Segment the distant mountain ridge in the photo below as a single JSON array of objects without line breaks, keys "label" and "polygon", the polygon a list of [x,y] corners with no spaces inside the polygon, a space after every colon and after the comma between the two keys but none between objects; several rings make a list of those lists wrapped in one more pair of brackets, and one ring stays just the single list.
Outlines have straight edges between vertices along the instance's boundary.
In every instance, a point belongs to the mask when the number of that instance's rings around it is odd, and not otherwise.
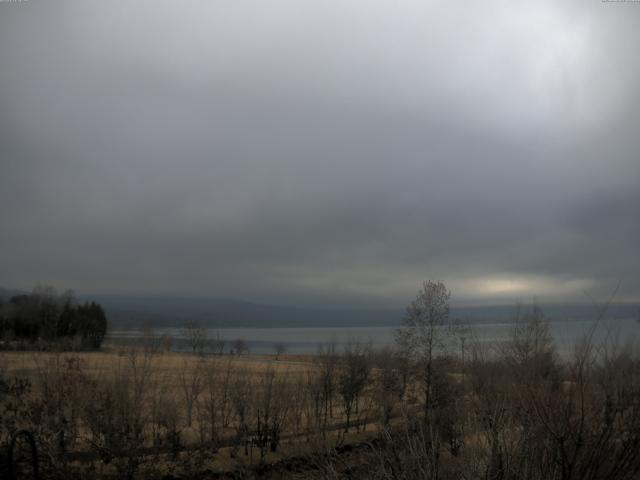
[{"label": "distant mountain ridge", "polygon": [[[241,327],[347,327],[370,326],[395,326],[400,324],[405,312],[404,308],[393,308],[301,307],[261,304],[235,299],[220,299],[138,296],[134,297],[97,295],[92,298],[104,306],[113,325],[120,327],[139,327],[146,324],[158,326],[179,327],[191,320],[212,327],[226,328]],[[512,321],[518,308],[514,305],[498,305],[494,306],[451,307],[451,318],[470,323],[502,323]],[[540,305],[547,318],[554,321],[566,321],[597,318],[597,309],[591,305]],[[607,318],[636,318],[640,305],[614,304],[607,309]]]},{"label": "distant mountain ridge", "polygon": [[[118,328],[139,328],[147,325],[161,327],[180,327],[191,320],[211,327],[227,328],[240,327],[346,327],[369,326],[399,326],[404,314],[404,308],[344,308],[301,307],[261,304],[235,299],[193,298],[166,296],[123,296],[122,295],[79,295],[81,301],[96,301],[104,307],[111,326]],[[451,307],[451,318],[470,323],[503,323],[513,319],[516,311],[516,305],[496,305],[498,306]],[[556,321],[566,321],[597,318],[597,309],[591,305],[542,305],[541,307],[548,319]],[[615,304],[608,308],[606,318],[637,318],[640,308],[638,304]],[[26,292],[14,289],[0,288],[0,298],[8,299],[12,296]]]},{"label": "distant mountain ridge", "polygon": [[314,308],[259,304],[235,299],[224,299],[132,297],[118,297],[96,296],[95,299],[105,307],[112,324],[121,326],[140,325],[146,323],[159,326],[182,326],[188,321],[194,321],[208,326],[224,328],[241,327],[286,327],[394,325],[399,322],[403,311],[392,309],[382,309],[364,308],[360,309],[340,308]]},{"label": "distant mountain ridge", "polygon": [[12,296],[29,293],[29,292],[17,289],[4,288],[0,287],[0,299],[8,299],[12,297]]}]

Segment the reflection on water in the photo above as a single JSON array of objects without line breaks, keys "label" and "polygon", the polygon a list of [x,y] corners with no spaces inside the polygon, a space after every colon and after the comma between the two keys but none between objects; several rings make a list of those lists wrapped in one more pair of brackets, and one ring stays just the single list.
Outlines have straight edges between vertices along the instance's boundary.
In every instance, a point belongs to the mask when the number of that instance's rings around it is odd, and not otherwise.
[{"label": "reflection on water", "polygon": [[[339,347],[351,341],[366,342],[375,347],[381,347],[393,345],[395,336],[396,327],[348,327],[334,328],[311,327],[309,328],[236,328],[208,329],[208,337],[212,339],[219,335],[226,340],[225,351],[229,350],[231,342],[236,339],[245,340],[251,352],[260,354],[273,353],[275,344],[284,344],[288,353],[299,354],[311,354],[316,352],[319,345],[334,342]],[[583,321],[550,322],[550,329],[560,352],[565,354],[569,352],[577,342],[589,335],[598,343],[605,341],[623,345],[629,342],[636,342],[640,332],[640,323],[633,319],[602,320],[597,326],[593,320]],[[508,339],[512,328],[511,324],[497,323],[495,324],[477,324],[464,326],[464,335],[467,345],[474,341],[489,345],[498,344]],[[109,343],[119,345],[130,345],[138,343],[150,333],[137,329],[111,331],[107,338]],[[172,338],[172,349],[179,351],[188,350],[183,331],[179,328],[157,328],[152,331],[153,336],[167,335]]]}]

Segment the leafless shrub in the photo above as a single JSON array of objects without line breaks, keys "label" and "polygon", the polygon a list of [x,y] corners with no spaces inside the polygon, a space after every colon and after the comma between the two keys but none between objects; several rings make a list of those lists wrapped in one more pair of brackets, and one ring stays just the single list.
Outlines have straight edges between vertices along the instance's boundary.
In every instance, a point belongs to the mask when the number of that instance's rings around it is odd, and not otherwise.
[{"label": "leafless shrub", "polygon": [[93,381],[89,393],[90,397],[83,413],[83,422],[89,433],[88,441],[92,447],[105,461],[114,463],[121,478],[133,478],[143,460],[143,453],[146,438],[145,434],[151,418],[148,403],[153,394],[152,387],[155,373],[152,364],[153,352],[130,349],[118,361],[111,376]]},{"label": "leafless shrub", "polygon": [[380,411],[382,420],[382,427],[388,426],[390,420],[393,412],[403,399],[408,381],[408,370],[404,368],[406,364],[401,357],[390,348],[386,348],[375,353],[373,360],[376,370],[374,378],[375,379],[373,396]]},{"label": "leafless shrub", "polygon": [[183,359],[182,365],[178,374],[178,381],[180,386],[184,401],[186,424],[187,428],[192,426],[194,407],[197,403],[200,396],[204,388],[205,365],[202,359],[198,359],[194,362],[188,361],[191,359]]},{"label": "leafless shrub", "polygon": [[236,432],[236,440],[233,452],[235,456],[238,447],[244,446],[245,455],[249,455],[249,439],[251,428],[251,421],[253,404],[252,399],[252,385],[249,372],[244,369],[236,369],[230,388],[230,397],[232,409],[234,416],[234,425]]},{"label": "leafless shrub", "polygon": [[254,405],[253,410],[254,418],[252,431],[254,435],[254,442],[259,448],[261,461],[263,461],[268,448],[272,452],[276,451],[280,442],[280,438],[286,423],[290,405],[288,383],[285,375],[277,375],[273,369],[269,369],[261,374],[254,392]]},{"label": "leafless shrub", "polygon": [[203,384],[202,401],[198,403],[198,414],[201,437],[202,442],[209,441],[215,450],[220,442],[225,428],[229,426],[230,418],[232,413],[231,392],[231,384],[235,375],[232,358],[230,357],[223,366],[217,360],[210,360],[203,365]]},{"label": "leafless shrub", "polygon": [[181,437],[182,430],[180,421],[181,415],[180,411],[182,406],[172,395],[162,391],[156,391],[154,395],[150,397],[150,424],[148,433],[151,437],[151,445],[161,451],[166,451],[168,448],[175,456],[182,446]]},{"label": "leafless shrub", "polygon": [[337,388],[338,356],[336,352],[336,348],[335,343],[330,343],[326,345],[320,345],[315,359],[317,367],[317,372],[311,379],[310,385],[314,398],[316,418],[318,418],[321,430],[323,434],[325,433],[329,422],[333,415],[333,403]]}]

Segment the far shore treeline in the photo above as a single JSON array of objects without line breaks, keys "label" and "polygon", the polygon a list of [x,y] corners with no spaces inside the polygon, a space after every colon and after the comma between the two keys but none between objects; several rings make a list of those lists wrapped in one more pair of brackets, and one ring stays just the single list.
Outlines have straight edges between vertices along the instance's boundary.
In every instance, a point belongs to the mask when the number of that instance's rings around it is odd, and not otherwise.
[{"label": "far shore treeline", "polygon": [[9,298],[0,298],[0,349],[43,349],[88,350],[100,348],[107,331],[107,318],[101,305],[94,302],[79,303],[73,291],[68,290],[60,294],[51,286],[36,286],[31,293],[14,295]]}]

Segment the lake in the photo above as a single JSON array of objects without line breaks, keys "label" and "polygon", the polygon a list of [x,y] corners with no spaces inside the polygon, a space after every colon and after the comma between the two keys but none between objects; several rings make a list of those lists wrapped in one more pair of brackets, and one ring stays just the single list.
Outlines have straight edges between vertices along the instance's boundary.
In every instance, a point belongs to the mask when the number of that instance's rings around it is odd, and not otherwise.
[{"label": "lake", "polygon": [[[396,327],[376,327],[329,327],[287,328],[212,328],[207,330],[208,338],[212,339],[218,335],[226,341],[225,351],[229,351],[231,342],[237,338],[245,341],[251,353],[262,354],[274,353],[274,345],[284,343],[287,353],[296,354],[316,354],[319,345],[333,342],[340,348],[351,341],[366,342],[377,348],[393,345]],[[581,320],[549,322],[551,332],[561,353],[565,354],[571,351],[576,342],[582,339],[592,331],[595,342],[607,341],[622,344],[637,341],[640,336],[640,323],[635,319],[628,319],[603,320],[596,326],[593,320]],[[467,345],[474,340],[486,345],[498,344],[508,339],[513,327],[511,323],[490,323],[465,325]],[[110,332],[107,338],[108,342],[115,345],[138,345],[150,332],[139,329],[119,329]],[[172,350],[185,351],[189,348],[182,328],[155,328],[152,333],[155,337],[165,334],[172,338]]]}]

